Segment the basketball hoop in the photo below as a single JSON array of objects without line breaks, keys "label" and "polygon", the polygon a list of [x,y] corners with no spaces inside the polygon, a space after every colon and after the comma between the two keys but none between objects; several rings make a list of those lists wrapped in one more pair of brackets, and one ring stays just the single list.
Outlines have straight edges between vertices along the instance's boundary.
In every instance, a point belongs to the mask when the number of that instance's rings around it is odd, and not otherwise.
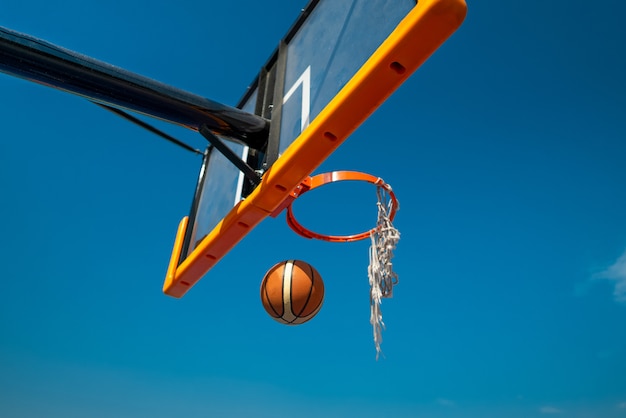
[{"label": "basketball hoop", "polygon": [[[374,340],[377,353],[376,358],[381,354],[382,332],[385,328],[380,307],[383,298],[392,298],[393,287],[398,281],[398,276],[393,270],[392,259],[393,253],[400,238],[399,231],[393,226],[392,222],[399,207],[398,201],[391,187],[380,178],[365,173],[350,171],[336,171],[322,174],[307,178],[297,189],[292,192],[290,200],[285,203],[287,211],[287,223],[297,234],[306,238],[323,240],[331,242],[350,242],[370,238],[371,242],[369,256],[368,274],[370,287],[370,301],[371,309],[370,322],[373,328]],[[292,204],[294,199],[311,190],[331,183],[350,180],[355,181],[364,181],[377,186],[377,205],[378,213],[376,226],[367,231],[351,235],[333,235],[317,233],[306,228],[297,221],[293,213]]]},{"label": "basketball hoop", "polygon": [[[381,178],[365,173],[353,171],[334,171],[320,174],[307,178],[301,186],[299,191],[295,197],[298,197],[309,191],[331,183],[343,181],[364,181],[376,185],[380,191],[389,196],[388,211],[389,221],[393,221],[396,213],[399,208],[399,204],[390,185],[384,182]],[[313,239],[317,239],[332,242],[351,242],[361,240],[368,238],[380,228],[380,224],[367,231],[351,235],[335,235],[323,234],[312,231],[300,224],[296,219],[294,215],[292,205],[287,206],[287,222],[294,232],[303,237]]]}]

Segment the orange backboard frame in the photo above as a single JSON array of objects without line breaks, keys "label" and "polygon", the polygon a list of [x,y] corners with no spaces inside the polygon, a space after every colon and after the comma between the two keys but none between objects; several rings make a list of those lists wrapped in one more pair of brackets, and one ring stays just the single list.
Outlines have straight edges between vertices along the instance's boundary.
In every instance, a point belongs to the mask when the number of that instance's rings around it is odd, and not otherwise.
[{"label": "orange backboard frame", "polygon": [[275,212],[290,197],[292,193],[342,142],[423,63],[428,59],[463,22],[467,9],[465,0],[419,0],[418,4],[413,8],[375,52],[351,79],[269,169],[263,176],[262,181],[246,199],[238,203],[196,247],[182,263],[178,264],[188,222],[187,216],[181,220],[176,237],[163,289],[165,294],[180,298],[194,285],[231,249],[261,221]]}]

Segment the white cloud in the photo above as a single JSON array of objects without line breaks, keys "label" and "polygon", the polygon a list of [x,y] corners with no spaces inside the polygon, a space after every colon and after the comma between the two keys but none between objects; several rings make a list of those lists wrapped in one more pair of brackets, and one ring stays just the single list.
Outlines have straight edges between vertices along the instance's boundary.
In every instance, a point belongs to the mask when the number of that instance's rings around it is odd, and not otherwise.
[{"label": "white cloud", "polygon": [[593,278],[610,280],[615,282],[614,295],[616,301],[626,303],[626,250],[617,260],[616,262],[603,271],[595,275]]},{"label": "white cloud", "polygon": [[455,402],[451,400],[443,398],[438,398],[436,401],[439,405],[448,407],[452,407],[455,406]]},{"label": "white cloud", "polygon": [[540,412],[543,414],[559,414],[563,413],[563,411],[557,408],[550,406],[544,406],[540,408]]}]

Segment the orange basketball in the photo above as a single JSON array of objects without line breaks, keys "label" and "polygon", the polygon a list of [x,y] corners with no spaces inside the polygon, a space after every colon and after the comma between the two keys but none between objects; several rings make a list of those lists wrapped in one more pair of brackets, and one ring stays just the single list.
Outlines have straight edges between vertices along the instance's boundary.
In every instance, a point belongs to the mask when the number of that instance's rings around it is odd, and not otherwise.
[{"label": "orange basketball", "polygon": [[293,325],[301,324],[313,318],[319,311],[323,303],[324,293],[324,286],[321,276],[314,267],[304,261],[296,260],[287,260],[274,265],[266,274],[262,282],[260,292],[263,305],[268,314],[277,321],[284,324]]}]

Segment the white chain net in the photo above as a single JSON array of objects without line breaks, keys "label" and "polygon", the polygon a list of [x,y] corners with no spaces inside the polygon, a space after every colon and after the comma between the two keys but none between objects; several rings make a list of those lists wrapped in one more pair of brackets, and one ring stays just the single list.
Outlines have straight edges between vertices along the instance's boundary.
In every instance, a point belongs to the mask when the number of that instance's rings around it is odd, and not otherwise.
[{"label": "white chain net", "polygon": [[390,215],[393,203],[386,189],[381,186],[377,186],[378,212],[377,227],[371,235],[370,262],[368,269],[370,288],[370,299],[371,311],[370,322],[373,327],[374,342],[376,349],[376,360],[381,354],[382,332],[386,328],[382,318],[381,304],[383,298],[391,298],[394,285],[398,283],[398,276],[393,270],[392,260],[394,251],[400,238],[399,232],[393,225],[390,219]]}]

